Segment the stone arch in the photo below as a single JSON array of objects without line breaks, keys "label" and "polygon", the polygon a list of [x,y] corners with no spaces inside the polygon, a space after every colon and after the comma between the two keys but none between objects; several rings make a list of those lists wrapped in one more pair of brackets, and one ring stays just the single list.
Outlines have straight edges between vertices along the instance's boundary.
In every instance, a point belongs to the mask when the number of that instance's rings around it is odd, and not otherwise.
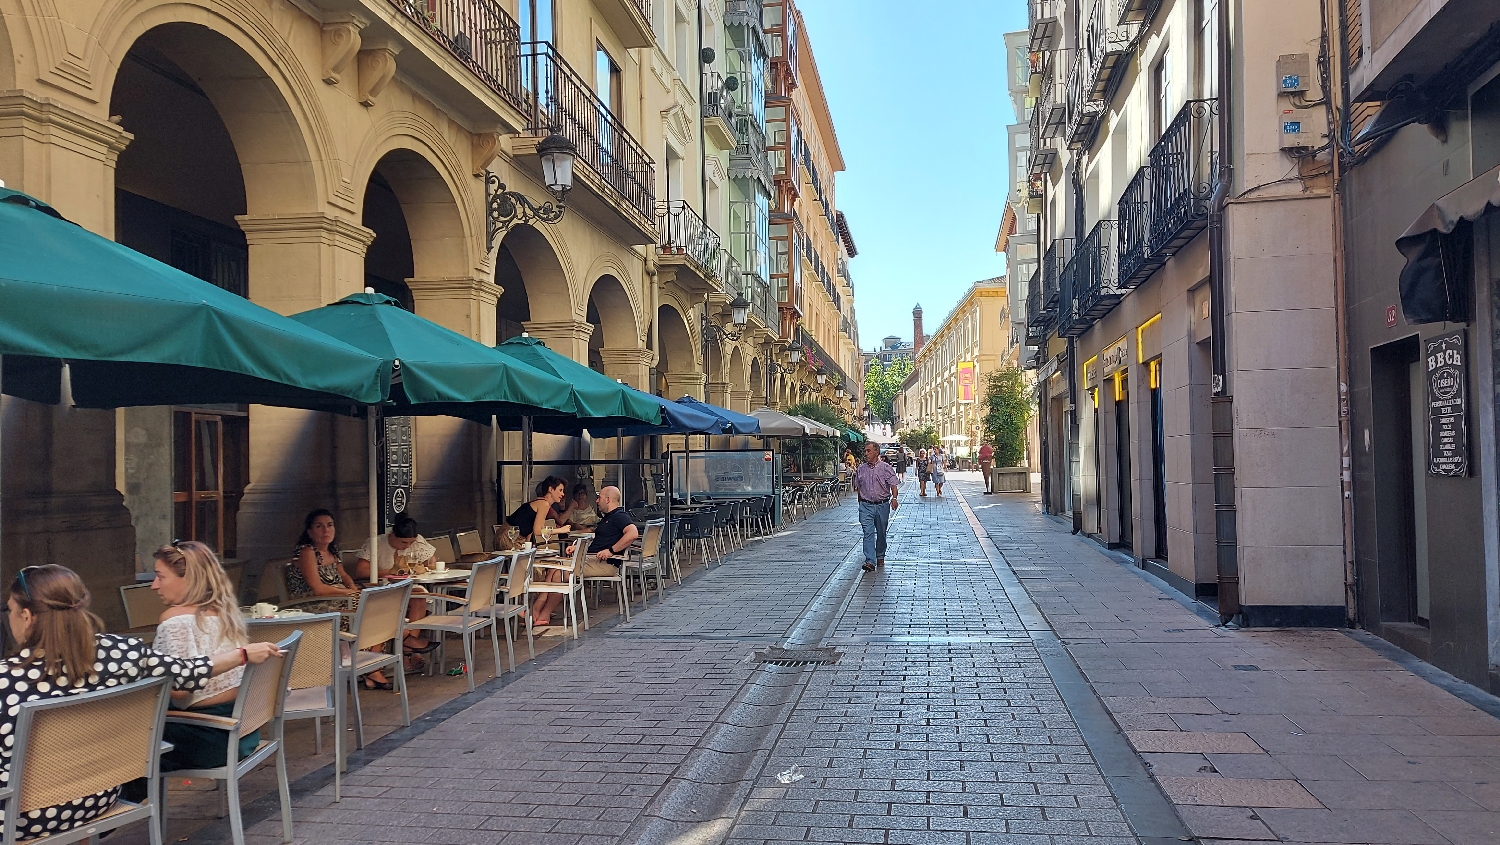
[{"label": "stone arch", "polygon": [[539,228],[523,224],[514,226],[506,232],[495,257],[495,283],[504,290],[500,299],[498,324],[521,325],[528,323],[560,323],[574,321],[577,315],[570,280],[572,267],[562,241],[555,241],[550,227]]},{"label": "stone arch", "polygon": [[391,112],[382,117],[372,126],[353,161],[356,207],[363,207],[373,174],[379,172],[400,200],[412,243],[416,277],[424,279],[469,278],[485,253],[478,245],[482,226],[473,211],[481,206],[472,195],[474,180],[468,176],[461,158],[448,141],[428,122],[409,112]]},{"label": "stone arch", "polygon": [[675,399],[685,394],[701,395],[702,384],[699,349],[690,330],[690,322],[686,319],[676,303],[670,301],[659,304],[656,321],[658,385],[652,385],[665,397]]},{"label": "stone arch", "polygon": [[332,128],[318,101],[317,90],[294,49],[268,21],[246,8],[214,1],[202,6],[167,1],[146,7],[122,0],[100,15],[99,49],[92,63],[105,99],[114,89],[126,55],[145,39],[169,54],[214,104],[232,138],[244,175],[247,215],[253,217],[291,212],[319,212],[341,182]]},{"label": "stone arch", "polygon": [[12,51],[10,37],[5,21],[4,15],[0,15],[0,90],[13,90],[15,86],[16,73],[15,58]]},{"label": "stone arch", "polygon": [[[629,315],[634,327],[636,343],[642,342],[647,325],[640,295],[640,286],[636,283],[637,275],[615,253],[607,251],[598,256],[583,277],[589,281],[586,289],[581,292],[580,300],[586,306],[601,281],[608,277],[616,283],[625,298],[621,300],[607,293],[616,308],[623,305],[628,308]],[[615,347],[622,345],[623,338],[611,337],[608,345]]]},{"label": "stone arch", "polygon": [[753,408],[768,406],[768,392],[766,388],[765,375],[762,370],[760,357],[751,356],[748,374],[748,386],[750,393],[750,402]]},{"label": "stone arch", "polygon": [[416,284],[466,278],[472,269],[472,252],[469,248],[471,227],[453,185],[434,161],[417,149],[393,144],[390,149],[373,162],[360,181],[359,198],[363,206],[374,179],[379,178],[387,184],[399,202],[411,248],[412,278]]},{"label": "stone arch", "polygon": [[643,332],[635,295],[631,285],[627,282],[628,276],[606,273],[594,277],[583,297],[587,309],[591,311],[597,309],[599,332],[604,345],[612,348],[639,347]]},{"label": "stone arch", "polygon": [[748,382],[748,367],[739,344],[730,348],[727,363],[727,372],[729,408],[742,413],[747,413],[751,410]]}]

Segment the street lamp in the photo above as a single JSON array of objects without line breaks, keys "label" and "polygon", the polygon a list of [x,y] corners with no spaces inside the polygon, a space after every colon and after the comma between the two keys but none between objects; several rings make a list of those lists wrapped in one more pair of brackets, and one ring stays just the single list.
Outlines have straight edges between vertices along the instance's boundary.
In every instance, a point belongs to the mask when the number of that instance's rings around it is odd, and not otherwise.
[{"label": "street lamp", "polygon": [[740,340],[743,335],[751,305],[742,294],[738,294],[729,304],[731,311],[731,320],[736,330],[730,331],[712,322],[708,317],[708,310],[706,300],[702,316],[703,334],[706,343],[709,336],[721,341],[726,340],[733,342]]},{"label": "street lamp", "polygon": [[846,392],[841,386],[836,389],[835,393],[837,398],[842,401],[846,396]]},{"label": "street lamp", "polygon": [[789,361],[794,365],[801,362],[803,354],[803,349],[802,344],[798,341],[793,341],[788,348]]},{"label": "street lamp", "polygon": [[574,162],[577,154],[576,145],[563,135],[553,131],[537,145],[537,152],[541,160],[544,183],[553,200],[539,205],[521,192],[509,190],[496,173],[489,171],[485,174],[486,202],[487,248],[493,249],[498,239],[513,225],[539,223],[555,224],[561,220],[566,210],[565,197],[572,187]]},{"label": "street lamp", "polygon": [[825,384],[827,380],[827,373],[819,369],[816,373],[816,377],[817,383],[821,386]]}]

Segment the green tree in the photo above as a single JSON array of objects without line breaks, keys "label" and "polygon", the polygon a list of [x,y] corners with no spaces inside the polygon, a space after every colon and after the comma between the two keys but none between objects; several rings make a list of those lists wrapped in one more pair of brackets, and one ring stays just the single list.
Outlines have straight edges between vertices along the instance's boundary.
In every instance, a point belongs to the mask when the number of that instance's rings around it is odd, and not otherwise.
[{"label": "green tree", "polygon": [[929,424],[921,428],[911,428],[900,431],[897,435],[898,440],[905,446],[914,451],[922,449],[931,449],[936,447],[941,443],[935,425]]},{"label": "green tree", "polygon": [[888,366],[876,359],[865,375],[865,401],[871,412],[879,419],[887,423],[892,423],[894,419],[893,405],[895,396],[899,393],[901,385],[913,369],[910,357],[897,357]]},{"label": "green tree", "polygon": [[995,464],[1000,467],[1019,466],[1024,462],[1027,450],[1026,430],[1032,411],[1032,406],[1022,371],[1014,367],[1005,367],[985,375],[981,422],[983,429],[983,440],[993,446]]},{"label": "green tree", "polygon": [[[841,457],[841,438],[825,437],[810,437],[786,441],[786,447],[796,455],[799,467],[806,473],[828,473]],[[789,407],[785,413],[802,417],[842,430],[847,425],[840,413],[828,405],[815,401],[805,401]]]}]

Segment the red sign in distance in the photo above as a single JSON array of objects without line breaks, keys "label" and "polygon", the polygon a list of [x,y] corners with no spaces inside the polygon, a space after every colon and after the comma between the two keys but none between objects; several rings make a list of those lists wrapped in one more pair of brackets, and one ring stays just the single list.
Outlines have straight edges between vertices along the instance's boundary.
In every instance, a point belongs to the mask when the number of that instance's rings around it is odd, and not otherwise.
[{"label": "red sign in distance", "polygon": [[1385,312],[1386,320],[1386,328],[1394,328],[1397,324],[1397,305],[1388,305]]}]

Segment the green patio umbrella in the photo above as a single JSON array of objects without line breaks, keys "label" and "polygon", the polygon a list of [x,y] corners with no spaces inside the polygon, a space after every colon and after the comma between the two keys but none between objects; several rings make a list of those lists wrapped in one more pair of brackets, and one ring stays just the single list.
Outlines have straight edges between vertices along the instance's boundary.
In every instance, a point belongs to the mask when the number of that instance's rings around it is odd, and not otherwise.
[{"label": "green patio umbrella", "polygon": [[4,393],[48,404],[63,402],[90,408],[180,404],[247,403],[334,410],[382,402],[386,397],[391,367],[380,358],[305,327],[230,292],[161,263],[67,221],[46,204],[17,191],[0,189],[0,348]]},{"label": "green patio umbrella", "polygon": [[539,339],[523,334],[500,343],[495,349],[499,353],[563,380],[571,386],[578,409],[574,418],[538,419],[534,421],[535,430],[546,433],[576,434],[586,428],[608,427],[613,424],[623,427],[644,424],[659,425],[662,419],[661,406],[644,397],[641,393],[560,353],[551,350]]},{"label": "green patio umbrella", "polygon": [[370,537],[380,534],[376,471],[376,421],[380,413],[429,416],[454,416],[487,422],[497,415],[572,415],[580,410],[571,384],[401,308],[399,301],[367,289],[364,293],[350,295],[335,303],[291,316],[299,323],[345,341],[390,362],[394,372],[389,401],[370,409],[367,440],[369,453]]}]

